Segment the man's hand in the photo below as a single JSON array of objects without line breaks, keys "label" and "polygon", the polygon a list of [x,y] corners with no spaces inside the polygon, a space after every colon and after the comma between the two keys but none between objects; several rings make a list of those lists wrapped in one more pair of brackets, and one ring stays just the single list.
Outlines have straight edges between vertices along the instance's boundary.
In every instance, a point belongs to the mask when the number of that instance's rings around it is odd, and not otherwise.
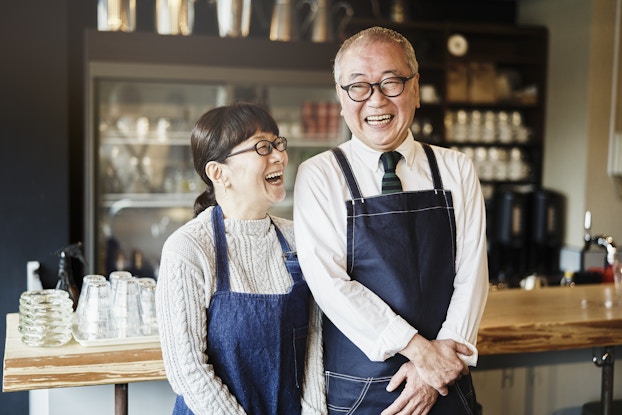
[{"label": "man's hand", "polygon": [[450,340],[435,340],[429,341],[417,333],[411,340],[405,349],[399,353],[406,357],[414,364],[419,375],[423,381],[439,392],[442,396],[446,396],[448,392],[447,386],[452,385],[462,376],[469,373],[469,367],[458,357],[458,353],[469,356],[473,353],[466,345]]},{"label": "man's hand", "polygon": [[388,392],[394,391],[402,382],[406,382],[404,389],[395,401],[380,414],[382,415],[427,415],[438,398],[438,392],[433,388],[424,382],[419,375],[416,368],[412,362],[408,362],[403,364],[396,374],[392,378],[387,387]]}]

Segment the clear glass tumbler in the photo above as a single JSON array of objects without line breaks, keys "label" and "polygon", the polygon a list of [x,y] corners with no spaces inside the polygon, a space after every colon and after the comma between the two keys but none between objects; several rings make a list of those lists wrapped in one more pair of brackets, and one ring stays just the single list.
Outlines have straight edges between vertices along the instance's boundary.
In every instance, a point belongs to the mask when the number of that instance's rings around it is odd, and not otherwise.
[{"label": "clear glass tumbler", "polygon": [[133,337],[142,335],[140,313],[140,287],[137,279],[133,277],[131,278],[121,278],[117,281],[113,296],[112,306],[111,310],[112,322],[116,338],[120,338]]},{"label": "clear glass tumbler", "polygon": [[95,279],[90,279],[83,287],[84,296],[79,305],[76,314],[77,334],[80,339],[89,340],[99,340],[112,338],[114,334],[112,327],[110,312],[111,302],[111,291],[109,282],[105,280]]}]

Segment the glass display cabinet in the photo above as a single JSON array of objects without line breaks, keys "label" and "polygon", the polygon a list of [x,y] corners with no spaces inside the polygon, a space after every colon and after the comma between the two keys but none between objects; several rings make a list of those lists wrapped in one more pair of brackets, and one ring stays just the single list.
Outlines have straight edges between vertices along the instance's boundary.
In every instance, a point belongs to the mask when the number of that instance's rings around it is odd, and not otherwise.
[{"label": "glass display cabinet", "polygon": [[[251,101],[267,106],[277,121],[282,135],[287,137],[289,161],[285,177],[287,199],[272,208],[271,214],[291,218],[294,180],[298,165],[305,159],[342,142],[348,135],[340,116],[328,57],[335,51],[323,44],[317,51],[316,59],[326,56],[325,65],[309,64],[307,68],[285,68],[287,58],[273,68],[261,67],[269,55],[254,65],[256,47],[266,51],[285,46],[279,42],[192,37],[176,38],[169,36],[108,33],[94,32],[88,37],[93,43],[87,69],[87,118],[85,211],[86,253],[93,272],[108,275],[112,270],[125,269],[136,275],[157,277],[159,259],[163,243],[170,234],[193,216],[193,203],[205,185],[194,170],[190,148],[190,131],[201,114],[214,107],[237,101]],[[191,42],[199,50],[226,50],[235,46],[240,54],[248,52],[246,65],[221,59],[194,59],[188,54],[176,60],[174,49],[165,43],[172,40],[185,47]],[[119,48],[103,58],[98,56],[97,40]],[[144,49],[161,43],[158,56]],[[142,45],[135,55],[127,56],[123,51]],[[151,62],[167,55],[165,62]],[[308,43],[309,53],[313,53],[314,45]],[[295,49],[295,44],[284,45]]]}]

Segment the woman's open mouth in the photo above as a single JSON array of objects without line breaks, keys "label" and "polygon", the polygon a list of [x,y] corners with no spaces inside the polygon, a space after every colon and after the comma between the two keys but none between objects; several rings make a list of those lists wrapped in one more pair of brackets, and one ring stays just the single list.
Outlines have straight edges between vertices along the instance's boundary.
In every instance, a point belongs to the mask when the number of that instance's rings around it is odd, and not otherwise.
[{"label": "woman's open mouth", "polygon": [[275,185],[283,183],[283,171],[277,171],[279,172],[275,172],[267,174],[265,178],[269,183]]}]

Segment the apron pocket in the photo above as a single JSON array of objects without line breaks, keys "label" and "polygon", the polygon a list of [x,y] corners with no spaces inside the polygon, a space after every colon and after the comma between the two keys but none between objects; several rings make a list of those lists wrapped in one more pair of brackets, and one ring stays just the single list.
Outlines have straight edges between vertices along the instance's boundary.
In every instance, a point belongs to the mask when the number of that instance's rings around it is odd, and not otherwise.
[{"label": "apron pocket", "polygon": [[391,378],[390,377],[372,378],[361,378],[327,371],[325,374],[326,379],[327,399],[328,409],[330,415],[377,415],[389,406],[397,397],[402,389],[390,393],[385,390]]},{"label": "apron pocket", "polygon": [[297,388],[301,388],[303,384],[304,373],[306,356],[307,341],[309,326],[304,327],[298,328],[293,329],[293,336],[294,358],[295,364],[294,369],[295,373],[296,385]]}]

